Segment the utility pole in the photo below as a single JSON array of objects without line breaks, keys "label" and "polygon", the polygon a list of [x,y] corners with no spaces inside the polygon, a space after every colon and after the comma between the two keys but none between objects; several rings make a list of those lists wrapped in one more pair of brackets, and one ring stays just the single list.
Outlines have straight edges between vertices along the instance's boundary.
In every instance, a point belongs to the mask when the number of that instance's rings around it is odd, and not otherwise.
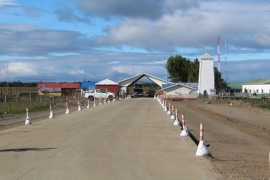
[{"label": "utility pole", "polygon": [[6,62],[6,68],[7,72],[6,70],[7,76],[7,96],[9,93],[8,80],[8,62]]}]

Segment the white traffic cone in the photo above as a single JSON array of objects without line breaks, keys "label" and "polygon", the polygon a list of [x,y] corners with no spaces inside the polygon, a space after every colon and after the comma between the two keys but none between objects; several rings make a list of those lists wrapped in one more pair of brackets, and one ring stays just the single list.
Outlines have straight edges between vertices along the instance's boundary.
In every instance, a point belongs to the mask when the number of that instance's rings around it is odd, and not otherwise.
[{"label": "white traffic cone", "polygon": [[186,126],[183,126],[183,129],[180,135],[181,136],[189,136],[189,132]]},{"label": "white traffic cone", "polygon": [[166,99],[164,102],[164,111],[168,112],[167,111],[167,108]]},{"label": "white traffic cone", "polygon": [[88,98],[88,101],[87,108],[90,108],[90,103]]},{"label": "white traffic cone", "polygon": [[79,100],[78,103],[78,111],[82,111]]},{"label": "white traffic cone", "polygon": [[95,107],[96,105],[95,100],[94,98],[94,102],[93,106]]},{"label": "white traffic cone", "polygon": [[167,114],[170,115],[171,115],[170,104],[169,102],[169,104]]},{"label": "white traffic cone", "polygon": [[49,119],[50,119],[54,118],[54,115],[52,110],[52,106],[50,104],[50,112]]},{"label": "white traffic cone", "polygon": [[183,129],[181,133],[180,132],[180,136],[189,136],[189,132],[186,126],[185,121],[184,114],[182,114],[182,125]]},{"label": "white traffic cone", "polygon": [[200,123],[200,141],[198,145],[197,151],[196,152],[196,156],[205,156],[209,155],[209,153],[207,147],[204,142],[203,135],[203,123]]},{"label": "white traffic cone", "polygon": [[104,99],[104,104],[106,104],[106,99]]},{"label": "white traffic cone", "polygon": [[25,125],[31,125],[32,123],[28,115],[28,108],[26,108],[26,114]]},{"label": "white traffic cone", "polygon": [[165,101],[166,100],[162,99],[162,103],[161,103],[163,110],[165,106]]},{"label": "white traffic cone", "polygon": [[65,114],[70,114],[70,112],[68,104],[66,102],[66,110]]},{"label": "white traffic cone", "polygon": [[175,109],[175,116],[174,125],[176,126],[180,126],[180,123],[178,117],[177,109]]},{"label": "white traffic cone", "polygon": [[174,109],[173,105],[172,105],[171,118],[173,120],[175,120]]},{"label": "white traffic cone", "polygon": [[102,105],[101,100],[100,98],[99,101],[99,105]]}]

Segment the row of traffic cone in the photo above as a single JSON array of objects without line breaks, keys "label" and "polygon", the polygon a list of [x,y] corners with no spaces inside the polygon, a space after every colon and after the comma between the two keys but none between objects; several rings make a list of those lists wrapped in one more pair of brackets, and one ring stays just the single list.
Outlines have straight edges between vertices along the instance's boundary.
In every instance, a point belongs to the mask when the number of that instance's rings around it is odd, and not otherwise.
[{"label": "row of traffic cone", "polygon": [[[167,108],[167,104],[166,99],[161,99],[157,97],[156,97],[166,113],[169,115],[171,115],[170,119],[174,120],[174,125],[177,126],[182,126],[182,130],[180,134],[180,136],[190,136],[190,134],[186,125],[185,118],[184,114],[182,114],[182,125],[180,122],[178,118],[178,113],[176,108],[174,111],[174,106],[169,103]],[[196,155],[197,156],[205,156],[209,155],[209,153],[203,139],[203,125],[201,122],[200,127],[200,140],[197,148]]]},{"label": "row of traffic cone", "polygon": [[[29,111],[27,107],[26,110],[26,114],[25,125],[31,125],[32,123],[31,119],[29,117]],[[49,119],[51,119],[55,117],[52,109],[52,107],[50,104],[50,110]],[[66,109],[65,114],[70,114],[70,111],[68,103],[66,103]],[[79,100],[78,102],[78,111],[82,111],[81,105]],[[88,99],[87,109],[90,108],[90,102]],[[94,108],[96,106],[95,101],[94,99],[94,106],[93,104]],[[105,98],[104,103],[105,104],[107,103]],[[115,102],[115,99],[112,101]],[[101,106],[101,102],[100,100],[100,104]],[[109,100],[108,103],[110,102]]]}]

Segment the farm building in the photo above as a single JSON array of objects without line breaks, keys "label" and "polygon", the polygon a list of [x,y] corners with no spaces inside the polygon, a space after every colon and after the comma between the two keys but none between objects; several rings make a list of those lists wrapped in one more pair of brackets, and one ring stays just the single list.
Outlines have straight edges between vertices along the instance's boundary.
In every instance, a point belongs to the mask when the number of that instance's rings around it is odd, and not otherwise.
[{"label": "farm building", "polygon": [[96,84],[96,89],[100,89],[102,90],[106,89],[106,90],[115,94],[118,94],[118,84],[115,82],[111,80],[107,79],[101,81],[97,83]]},{"label": "farm building", "polygon": [[261,79],[257,80],[251,80],[244,83],[243,82],[242,89],[242,93],[246,93],[259,94],[270,94],[270,79]]},{"label": "farm building", "polygon": [[150,96],[152,96],[155,92],[156,91],[160,90],[163,84],[174,84],[170,82],[156,77],[145,73],[143,73],[120,81],[118,82],[119,90],[120,95],[131,95],[131,97],[134,93],[134,84],[136,84],[140,79],[144,78],[144,77],[148,79],[152,82],[151,85],[148,86],[148,89],[145,88],[144,90],[145,92],[148,91],[148,94],[150,90]]},{"label": "farm building", "polygon": [[197,97],[196,92],[197,89],[186,85],[185,84],[177,83],[179,84],[175,84],[168,86],[164,86],[166,87],[162,88],[163,94],[169,97],[173,97],[190,98],[195,98]]},{"label": "farm building", "polygon": [[76,93],[79,88],[80,88],[80,84],[78,83],[71,83],[61,82],[57,83],[53,82],[47,82],[45,83],[39,82],[37,86],[39,89],[39,95],[59,96],[76,96]]}]

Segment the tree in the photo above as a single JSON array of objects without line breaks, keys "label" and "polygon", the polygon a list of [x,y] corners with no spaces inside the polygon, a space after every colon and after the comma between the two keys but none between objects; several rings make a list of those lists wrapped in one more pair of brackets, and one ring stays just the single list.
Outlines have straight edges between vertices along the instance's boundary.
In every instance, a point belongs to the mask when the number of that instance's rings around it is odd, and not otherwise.
[{"label": "tree", "polygon": [[190,67],[189,72],[190,82],[198,82],[199,74],[199,65],[200,67],[199,62],[199,61],[197,58],[193,61],[194,62],[190,61]]},{"label": "tree", "polygon": [[216,91],[220,91],[219,90],[224,88],[225,86],[226,88],[227,83],[225,81],[222,77],[222,73],[218,71],[218,70],[215,66],[214,68],[215,82],[215,87]]},{"label": "tree", "polygon": [[179,55],[174,56],[170,56],[167,61],[166,66],[167,71],[169,75],[169,77],[172,81],[173,82],[186,82],[190,81],[192,82],[196,82],[198,81],[199,67],[199,63],[198,59],[195,59],[193,62]]},{"label": "tree", "polygon": [[[175,55],[177,56],[170,56],[167,61],[166,66],[167,71],[172,82],[198,82],[199,72],[199,61],[197,58],[193,61],[191,61],[179,55]],[[214,68],[215,84],[215,89],[218,91],[226,86],[226,83],[222,77],[222,75],[215,66]]]}]

